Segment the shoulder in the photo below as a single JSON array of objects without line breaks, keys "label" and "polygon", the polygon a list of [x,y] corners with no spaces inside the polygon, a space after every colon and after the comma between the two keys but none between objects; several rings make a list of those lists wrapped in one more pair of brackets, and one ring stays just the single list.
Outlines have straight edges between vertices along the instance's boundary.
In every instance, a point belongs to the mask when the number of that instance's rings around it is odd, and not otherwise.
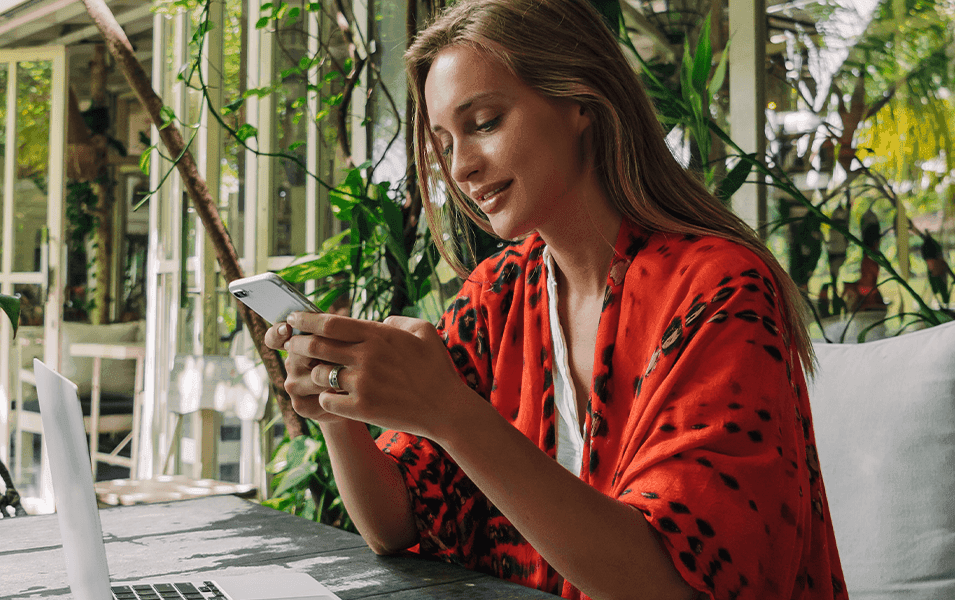
[{"label": "shoulder", "polygon": [[626,277],[628,287],[637,286],[646,291],[714,287],[718,288],[733,282],[760,283],[775,290],[772,272],[764,260],[751,249],[738,242],[714,236],[697,236],[666,232],[645,233],[634,229],[634,241],[629,245],[639,251],[628,253],[631,260]]}]

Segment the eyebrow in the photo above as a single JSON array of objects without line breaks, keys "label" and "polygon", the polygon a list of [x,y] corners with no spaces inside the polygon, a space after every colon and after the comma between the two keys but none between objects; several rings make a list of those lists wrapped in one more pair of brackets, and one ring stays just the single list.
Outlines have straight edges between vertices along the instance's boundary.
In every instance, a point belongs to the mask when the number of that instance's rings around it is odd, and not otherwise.
[{"label": "eyebrow", "polygon": [[[454,110],[454,116],[456,117],[473,106],[477,102],[491,97],[495,97],[499,95],[497,92],[487,91],[480,92],[470,97],[458,105]],[[445,129],[439,125],[432,126],[432,131],[437,132]]]}]

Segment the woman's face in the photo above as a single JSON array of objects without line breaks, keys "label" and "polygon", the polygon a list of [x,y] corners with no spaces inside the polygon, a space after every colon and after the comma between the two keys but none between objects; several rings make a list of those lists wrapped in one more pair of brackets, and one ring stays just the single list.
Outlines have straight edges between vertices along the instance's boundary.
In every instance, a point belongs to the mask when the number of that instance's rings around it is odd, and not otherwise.
[{"label": "woman's face", "polygon": [[552,220],[571,215],[571,203],[581,202],[590,182],[590,161],[583,151],[583,133],[591,123],[589,117],[576,102],[550,100],[531,89],[496,60],[470,47],[454,46],[441,51],[432,65],[425,83],[425,102],[438,145],[437,150],[447,161],[451,175],[464,193],[471,197],[488,217],[495,232],[504,239],[513,239],[547,226]]}]

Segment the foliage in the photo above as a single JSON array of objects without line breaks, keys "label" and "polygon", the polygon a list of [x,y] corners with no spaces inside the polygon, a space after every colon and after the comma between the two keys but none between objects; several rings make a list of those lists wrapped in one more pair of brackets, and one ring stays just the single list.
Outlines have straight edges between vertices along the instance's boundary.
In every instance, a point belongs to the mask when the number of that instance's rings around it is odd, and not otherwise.
[{"label": "foliage", "polygon": [[[277,79],[250,90],[225,86],[227,94],[221,107],[211,103],[200,62],[207,33],[221,25],[210,21],[208,2],[177,1],[166,7],[171,10],[189,10],[194,27],[190,45],[191,59],[179,70],[179,82],[200,94],[210,117],[218,121],[229,136],[226,153],[236,163],[247,151],[281,160],[286,177],[312,177],[327,192],[333,215],[341,224],[342,233],[326,240],[318,253],[282,270],[279,275],[294,283],[315,281],[315,302],[321,309],[347,313],[359,318],[378,320],[395,313],[436,320],[459,283],[450,278],[443,286],[437,274],[439,256],[423,221],[420,204],[413,203],[414,184],[407,181],[381,181],[373,176],[379,163],[352,164],[349,135],[350,99],[362,76],[375,83],[377,93],[388,100],[400,131],[401,113],[382,82],[362,40],[355,34],[351,19],[342,6],[325,16],[329,22],[338,23],[340,36],[351,43],[347,57],[330,47],[332,40],[319,39],[317,53],[306,52],[301,30],[310,12],[330,10],[329,5],[305,2],[297,6],[287,2],[266,3],[255,27],[272,33],[290,66],[279,73]],[[268,505],[330,524],[352,528],[332,476],[326,448],[319,429],[311,423],[309,435],[285,440],[278,448],[269,468],[275,475]],[[341,183],[328,182],[309,170],[304,162],[305,138],[301,125],[307,118],[320,127],[323,140],[338,144],[339,157],[346,167]],[[281,150],[268,154],[257,149],[259,131],[244,119],[247,99],[270,97],[278,110],[275,126]],[[169,108],[164,113],[165,123],[182,122]],[[225,66],[228,72],[238,72],[233,52]],[[320,109],[311,113],[307,95],[315,95]],[[388,146],[399,140],[396,132]],[[148,172],[148,162],[140,166]]]},{"label": "foliage", "polygon": [[71,245],[76,246],[84,243],[87,236],[94,231],[97,225],[96,209],[98,198],[91,182],[71,181],[67,183],[66,216],[70,226],[69,233]]},{"label": "foliage", "polygon": [[[42,193],[46,193],[49,160],[50,110],[50,94],[52,71],[52,63],[47,61],[17,63],[17,146],[17,178],[32,181]],[[4,70],[2,79],[4,83],[9,75]]]},{"label": "foliage", "polygon": [[659,112],[659,119],[669,135],[675,130],[689,134],[691,141],[691,168],[695,167],[702,171],[705,183],[725,204],[742,185],[750,174],[753,165],[747,161],[739,161],[727,175],[718,181],[716,177],[716,164],[707,162],[712,151],[710,130],[717,96],[725,81],[727,66],[728,52],[723,51],[715,69],[712,64],[713,54],[710,38],[711,20],[707,15],[702,24],[695,49],[691,49],[688,39],[684,40],[684,47],[679,69],[679,84],[675,88],[667,83],[672,66],[665,63],[648,64],[639,53],[625,30],[620,40],[631,52],[642,68],[641,72],[645,85]]},{"label": "foliage", "polygon": [[4,294],[0,294],[0,307],[10,320],[13,328],[13,337],[17,336],[16,335],[19,323],[20,303],[19,297],[15,296],[9,296]]},{"label": "foliage", "polygon": [[[950,300],[953,277],[944,248],[929,231],[917,227],[908,216],[942,208],[949,202],[944,196],[951,193],[955,167],[952,139],[955,109],[949,94],[954,82],[946,56],[952,46],[955,6],[946,0],[893,0],[880,3],[867,27],[854,39],[841,39],[831,31],[829,38],[833,48],[818,47],[811,37],[791,35],[786,60],[797,109],[816,114],[820,127],[778,135],[781,146],[774,159],[781,168],[828,180],[828,185],[806,191],[824,213],[848,220],[854,230],[864,233],[866,227],[875,227],[877,233],[864,242],[878,251],[881,239],[895,239],[896,247],[885,250],[910,284],[928,280],[922,296],[945,318],[952,314]],[[875,269],[862,257],[847,262],[839,232],[828,229],[827,223],[796,215],[790,230],[809,230],[827,249],[821,255],[809,254],[803,262],[804,283],[821,316],[853,314],[854,309],[883,308],[882,291],[890,295],[895,291],[883,279],[867,297],[869,302],[853,303],[863,279],[874,279],[882,265]],[[927,310],[910,289],[892,305],[901,326],[922,319]],[[919,251],[924,261],[916,272],[908,273],[910,246]],[[818,68],[825,53],[845,60],[838,68],[827,70]],[[828,259],[828,277],[815,274],[818,260]],[[918,305],[918,314],[907,313],[906,299]],[[852,47],[841,56],[834,47],[842,44]],[[799,240],[794,240],[792,255],[798,254]],[[810,290],[824,280],[818,295]],[[859,281],[848,281],[858,272]]]},{"label": "foliage", "polygon": [[[815,151],[829,169],[832,189],[815,192],[797,187],[791,171],[792,161],[780,156],[780,148],[791,151],[799,140],[775,140],[776,154],[763,158],[743,152],[713,120],[717,93],[723,80],[723,61],[713,67],[708,18],[702,25],[695,51],[685,44],[677,87],[667,76],[673,69],[661,64],[647,65],[626,35],[622,40],[643,68],[642,76],[666,126],[684,131],[693,139],[694,159],[690,165],[700,168],[710,189],[725,202],[752,175],[768,182],[780,199],[780,220],[775,227],[789,229],[789,271],[794,280],[809,294],[810,282],[821,278],[816,273],[821,257],[826,256],[830,266],[829,277],[823,279],[813,307],[819,318],[831,314],[850,314],[882,302],[879,292],[888,282],[895,282],[915,307],[914,312],[901,309],[898,318],[935,324],[952,318],[948,306],[953,275],[942,250],[927,232],[912,229],[923,241],[923,255],[931,257],[930,282],[936,308],[931,306],[913,286],[909,276],[882,251],[880,243],[884,233],[873,210],[876,202],[888,200],[895,212],[901,204],[895,183],[865,165],[878,163],[876,159],[849,166],[861,145],[853,145],[856,126],[895,98],[901,88],[915,89],[917,81],[943,82],[937,51],[952,39],[925,19],[929,33],[907,42],[910,47],[929,46],[920,56],[891,88],[875,87],[867,104],[860,101],[857,93],[844,95],[838,91],[846,72],[870,60],[879,46],[885,62],[895,64],[892,43],[887,48],[877,41],[858,45],[865,57],[859,62],[848,61],[842,76],[829,81],[833,91],[822,82],[791,81],[796,94],[817,94],[819,98],[806,98],[804,103],[825,107],[829,95],[838,118],[820,129]],[[937,118],[928,125],[911,120],[910,140],[931,131],[940,142],[922,145],[924,161],[940,152],[952,162],[949,121],[954,113],[942,92],[918,96],[917,105]],[[703,160],[709,153],[712,132],[729,152],[725,159],[732,167],[725,178],[714,177],[714,165]],[[846,282],[838,273],[848,253],[856,270],[861,268],[860,281]],[[851,193],[864,198],[854,206],[838,204],[839,199]],[[855,90],[867,73],[880,72],[871,65],[856,72]],[[875,218],[875,234],[864,235],[863,214],[870,225]],[[908,2],[909,12],[925,11],[925,2]],[[790,54],[787,59],[799,72],[801,55]],[[906,132],[878,139],[906,139]],[[872,277],[872,290],[861,284]],[[843,167],[841,186],[836,171]],[[932,184],[945,177],[928,177]],[[888,275],[876,281],[880,271]],[[813,147],[803,139],[802,147]],[[950,164],[944,173],[953,172]]]},{"label": "foliage", "polygon": [[[315,521],[358,533],[345,508],[333,476],[330,457],[320,431],[314,423],[309,422],[309,435],[304,435],[291,439],[286,435],[266,469],[273,474],[271,497],[263,501],[264,505]],[[312,496],[309,486],[310,479],[317,479],[320,483],[321,495],[317,498]],[[371,434],[376,437],[381,431],[370,425]]]}]

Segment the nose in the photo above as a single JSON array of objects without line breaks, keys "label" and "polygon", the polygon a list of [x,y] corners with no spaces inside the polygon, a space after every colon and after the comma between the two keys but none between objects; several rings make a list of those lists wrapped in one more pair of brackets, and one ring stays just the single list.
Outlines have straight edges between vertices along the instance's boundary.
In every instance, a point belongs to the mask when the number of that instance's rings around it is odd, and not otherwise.
[{"label": "nose", "polygon": [[452,152],[450,170],[452,177],[458,184],[462,184],[466,182],[476,173],[480,170],[481,156],[480,149],[473,143],[465,141],[454,147]]}]

